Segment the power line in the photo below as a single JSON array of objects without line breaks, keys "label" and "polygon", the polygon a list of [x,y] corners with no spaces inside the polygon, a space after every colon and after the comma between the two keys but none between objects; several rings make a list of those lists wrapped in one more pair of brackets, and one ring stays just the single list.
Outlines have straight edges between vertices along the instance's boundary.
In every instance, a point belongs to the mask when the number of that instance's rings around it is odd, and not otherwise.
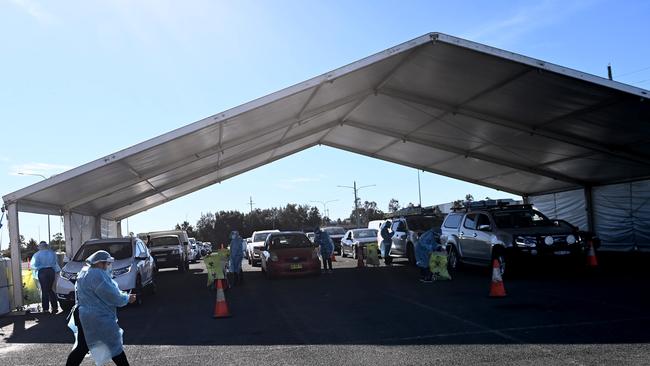
[{"label": "power line", "polygon": [[616,76],[618,78],[634,74],[638,73],[643,71],[650,70],[650,66],[649,66],[636,70],[624,73]]}]

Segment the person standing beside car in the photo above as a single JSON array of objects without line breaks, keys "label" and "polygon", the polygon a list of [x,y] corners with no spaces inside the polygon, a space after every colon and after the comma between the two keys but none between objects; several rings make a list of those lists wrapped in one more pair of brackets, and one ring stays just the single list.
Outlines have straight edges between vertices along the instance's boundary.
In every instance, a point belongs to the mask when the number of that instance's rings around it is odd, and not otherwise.
[{"label": "person standing beside car", "polygon": [[390,220],[385,221],[380,230],[380,234],[382,238],[381,248],[381,254],[384,261],[385,265],[390,266],[392,263],[392,259],[390,256],[390,252],[392,245],[392,238],[395,232],[389,231],[391,224]]},{"label": "person standing beside car", "polygon": [[38,246],[39,250],[32,257],[30,264],[34,279],[39,282],[41,291],[42,307],[44,313],[49,313],[50,303],[52,306],[52,314],[56,314],[58,311],[57,299],[53,289],[56,273],[60,272],[60,268],[57,261],[56,255],[54,252],[45,241],[41,241]]},{"label": "person standing beside car", "polygon": [[103,365],[112,360],[118,366],[129,365],[126,355],[123,350],[122,328],[119,327],[115,308],[125,306],[136,301],[136,295],[127,293],[120,290],[116,282],[112,280],[111,265],[115,260],[109,253],[103,250],[99,250],[86,259],[87,265],[80,271],[75,285],[76,295],[76,304],[71,315],[71,319],[68,324],[75,334],[76,340],[74,347],[67,359],[66,366],[79,366],[89,351],[92,357],[97,365]]},{"label": "person standing beside car", "polygon": [[334,244],[332,240],[327,232],[322,231],[320,227],[316,227],[314,231],[315,235],[314,243],[320,247],[320,252],[323,262],[323,269],[329,273],[333,272],[332,271],[332,259],[331,259],[334,249]]},{"label": "person standing beside car", "polygon": [[436,248],[438,244],[435,239],[435,235],[433,229],[430,229],[422,234],[417,241],[415,248],[416,265],[420,270],[420,281],[426,283],[432,282],[432,273],[429,268],[431,255]]},{"label": "person standing beside car", "polygon": [[230,245],[230,256],[229,271],[233,273],[234,277],[234,285],[239,285],[242,283],[243,279],[242,265],[244,248],[244,241],[241,237],[238,231],[232,231],[230,236],[231,240]]}]

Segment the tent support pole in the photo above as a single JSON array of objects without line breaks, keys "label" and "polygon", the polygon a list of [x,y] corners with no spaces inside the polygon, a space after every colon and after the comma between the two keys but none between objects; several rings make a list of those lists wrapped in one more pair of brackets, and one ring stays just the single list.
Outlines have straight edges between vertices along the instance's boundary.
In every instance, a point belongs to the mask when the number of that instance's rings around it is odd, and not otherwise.
[{"label": "tent support pole", "polygon": [[21,258],[19,224],[18,215],[18,211],[16,203],[12,203],[8,205],[8,227],[10,242],[13,292],[13,302],[14,308],[20,308],[24,305],[23,300],[21,264]]},{"label": "tent support pole", "polygon": [[593,201],[592,186],[585,186],[584,188],[585,200],[585,204],[587,220],[588,230],[590,232],[595,233],[594,220],[593,205]]}]

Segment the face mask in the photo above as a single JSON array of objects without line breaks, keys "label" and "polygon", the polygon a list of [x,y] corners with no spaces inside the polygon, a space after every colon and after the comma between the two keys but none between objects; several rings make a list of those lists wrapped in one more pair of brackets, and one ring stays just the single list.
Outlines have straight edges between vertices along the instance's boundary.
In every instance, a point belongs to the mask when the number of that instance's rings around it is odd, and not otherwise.
[{"label": "face mask", "polygon": [[112,278],[112,264],[109,264],[104,270],[110,278],[111,276]]}]

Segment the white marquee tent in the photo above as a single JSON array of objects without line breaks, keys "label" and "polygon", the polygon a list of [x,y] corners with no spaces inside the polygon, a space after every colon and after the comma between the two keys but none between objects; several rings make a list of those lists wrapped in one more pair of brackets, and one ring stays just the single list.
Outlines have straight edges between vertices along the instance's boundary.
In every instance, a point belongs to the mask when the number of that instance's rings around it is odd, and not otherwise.
[{"label": "white marquee tent", "polygon": [[[306,81],[127,148],[2,197],[8,212],[12,257],[19,258],[19,233],[18,212],[64,215],[66,246],[70,252],[91,236],[121,235],[120,220],[316,145],[324,145],[521,195],[550,215],[569,218],[582,227],[594,230],[603,238],[605,248],[624,250],[650,248],[650,160],[650,91],[440,33],[431,33]],[[20,263],[14,260],[13,277],[20,279]],[[16,307],[20,305],[20,288],[14,288]]]}]

